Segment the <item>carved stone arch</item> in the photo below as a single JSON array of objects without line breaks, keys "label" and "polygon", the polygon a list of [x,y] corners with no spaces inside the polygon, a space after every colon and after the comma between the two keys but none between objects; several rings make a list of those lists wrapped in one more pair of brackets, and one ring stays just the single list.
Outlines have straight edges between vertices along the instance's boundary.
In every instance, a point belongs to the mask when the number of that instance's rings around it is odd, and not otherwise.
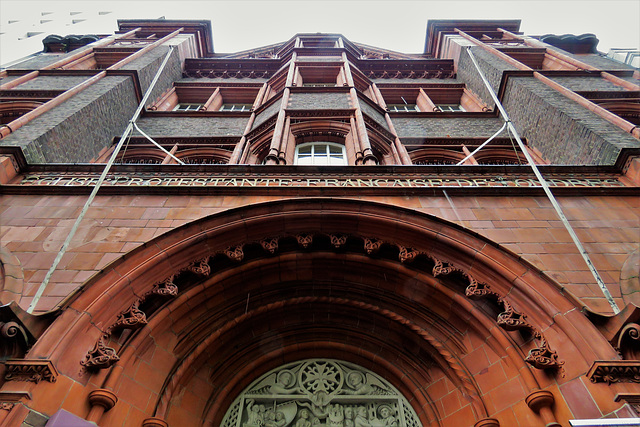
[{"label": "carved stone arch", "polygon": [[[569,374],[583,371],[591,359],[615,359],[614,349],[607,353],[607,345],[586,345],[587,340],[604,340],[589,321],[575,309],[583,306],[530,264],[479,235],[432,216],[378,203],[317,198],[278,201],[229,210],[182,226],[123,256],[93,278],[62,306],[63,313],[29,352],[29,357],[52,359],[60,373],[82,384],[97,384],[115,392],[124,405],[136,398],[125,384],[141,370],[154,372],[155,379],[146,385],[153,388],[154,402],[148,403],[146,415],[191,420],[186,424],[218,423],[235,397],[257,376],[282,364],[312,357],[333,358],[355,363],[383,376],[407,397],[424,426],[454,421],[440,406],[439,384],[463,405],[455,415],[477,421],[495,415],[483,402],[491,386],[480,381],[479,372],[497,363],[518,386],[516,393],[522,401],[559,372],[560,365],[544,365],[557,351],[571,349],[577,362],[566,368]],[[101,419],[107,426],[116,412],[107,412]],[[207,343],[207,338],[218,331],[219,336]],[[80,345],[69,346],[70,336]]]},{"label": "carved stone arch", "polygon": [[160,150],[152,147],[153,148],[136,148],[127,150],[123,150],[122,154],[117,157],[116,161],[120,163],[140,163],[159,164],[163,161],[166,156],[166,154]]},{"label": "carved stone arch", "polygon": [[355,152],[351,143],[351,130],[348,119],[339,120],[335,119],[326,119],[322,118],[316,119],[296,118],[292,118],[291,122],[290,131],[293,138],[288,141],[283,154],[287,164],[293,164],[296,147],[301,144],[315,142],[326,142],[335,143],[344,146],[347,153],[347,157],[351,159],[355,159]]},{"label": "carved stone arch", "polygon": [[[239,424],[258,426],[272,418],[286,421],[285,425],[300,424],[311,425],[325,421],[325,425],[337,424],[342,425],[346,420],[373,423],[383,425],[401,425],[411,427],[418,427],[420,423],[417,416],[409,403],[400,392],[383,378],[360,366],[336,360],[314,358],[286,364],[275,369],[255,380],[231,405],[220,425],[224,427],[234,427]],[[262,406],[266,406],[265,413],[261,413]]]},{"label": "carved stone arch", "polygon": [[180,150],[176,153],[176,157],[177,157],[186,163],[195,164],[227,164],[231,155],[231,151],[219,148],[211,147],[201,147],[195,148]]},{"label": "carved stone arch", "polygon": [[5,125],[17,119],[23,115],[33,110],[43,104],[44,102],[29,100],[19,100],[17,101],[6,101],[0,102],[0,125]]}]

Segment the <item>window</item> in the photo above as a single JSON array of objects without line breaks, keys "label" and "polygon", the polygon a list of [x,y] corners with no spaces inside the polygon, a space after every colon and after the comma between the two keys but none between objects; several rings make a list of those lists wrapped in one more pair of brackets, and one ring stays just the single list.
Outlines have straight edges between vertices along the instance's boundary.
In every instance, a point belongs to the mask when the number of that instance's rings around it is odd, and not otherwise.
[{"label": "window", "polygon": [[387,108],[390,113],[405,113],[409,112],[438,113],[442,112],[451,113],[490,111],[490,108],[481,101],[462,84],[452,83],[444,85],[438,84],[411,85],[407,84],[385,84],[381,83],[378,86]]},{"label": "window", "polygon": [[334,66],[329,66],[307,65],[303,64],[296,68],[293,85],[300,87],[334,87],[337,85],[341,85],[346,82],[343,77],[344,73],[341,73],[342,68]]},{"label": "window", "polygon": [[239,112],[243,112],[250,111],[253,106],[252,104],[223,104],[220,109],[220,111]]},{"label": "window", "polygon": [[148,107],[151,111],[196,112],[249,112],[253,106],[262,84],[258,83],[246,84],[241,87],[226,83],[222,84],[213,84],[198,82],[189,82],[185,83],[176,83],[174,87],[168,90],[153,104]]},{"label": "window", "polygon": [[387,107],[389,111],[394,112],[418,112],[420,111],[417,105],[415,104],[388,104]]},{"label": "window", "polygon": [[204,105],[205,104],[201,104],[189,103],[190,104],[184,103],[179,103],[181,104],[177,104],[173,111],[180,111],[184,112],[193,111],[199,111]]},{"label": "window", "polygon": [[461,105],[457,104],[437,104],[436,107],[442,112],[465,112],[465,110]]},{"label": "window", "polygon": [[303,87],[333,87],[336,85],[333,83],[305,83],[304,82]]},{"label": "window", "polygon": [[299,165],[347,165],[347,160],[344,146],[339,144],[326,142],[314,142],[297,145],[296,150],[294,164]]}]

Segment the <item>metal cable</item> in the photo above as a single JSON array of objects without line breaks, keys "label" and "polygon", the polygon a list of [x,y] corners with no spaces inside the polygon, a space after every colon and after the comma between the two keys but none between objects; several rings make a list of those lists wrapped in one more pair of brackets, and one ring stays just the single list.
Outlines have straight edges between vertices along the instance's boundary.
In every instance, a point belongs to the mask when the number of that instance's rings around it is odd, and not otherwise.
[{"label": "metal cable", "polygon": [[106,177],[117,156],[119,151],[134,127],[135,123],[139,116],[145,104],[174,50],[174,46],[171,46],[145,94],[113,152],[101,175],[69,233],[46,275],[33,298],[27,310],[27,313],[32,313],[43,294],[54,272],[69,246],[71,241],[87,211]]},{"label": "metal cable", "polygon": [[469,46],[466,50],[479,74],[503,117],[508,128],[513,134],[516,140],[544,191],[580,253],[596,281],[602,292],[615,314],[619,314],[620,310],[592,262],[589,256],[569,222],[564,214],[562,209],[553,195],[546,181],[538,169],[533,159],[526,149],[526,148],[513,124],[509,118],[504,108],[478,64]]},{"label": "metal cable", "polygon": [[459,162],[455,165],[461,165],[467,160],[473,156],[476,153],[490,142],[496,137],[507,127],[507,123],[505,122],[501,128],[492,136],[483,143],[472,152]]}]

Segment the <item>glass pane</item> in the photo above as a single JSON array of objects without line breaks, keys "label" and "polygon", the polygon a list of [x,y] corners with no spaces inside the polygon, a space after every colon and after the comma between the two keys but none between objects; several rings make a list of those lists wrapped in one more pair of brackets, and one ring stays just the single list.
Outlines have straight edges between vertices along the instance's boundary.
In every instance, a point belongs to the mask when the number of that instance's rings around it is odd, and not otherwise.
[{"label": "glass pane", "polygon": [[313,146],[309,145],[307,146],[303,146],[299,147],[298,152],[299,155],[304,155],[302,154],[311,155],[312,149]]}]

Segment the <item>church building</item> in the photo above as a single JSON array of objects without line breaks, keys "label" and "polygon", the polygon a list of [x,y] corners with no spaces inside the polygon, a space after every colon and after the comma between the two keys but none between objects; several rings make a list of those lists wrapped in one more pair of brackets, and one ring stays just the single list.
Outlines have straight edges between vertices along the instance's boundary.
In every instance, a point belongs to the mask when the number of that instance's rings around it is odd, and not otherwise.
[{"label": "church building", "polygon": [[339,34],[300,33],[283,42],[236,53],[216,53],[209,20],[120,20],[115,34],[49,35],[43,52],[0,71],[0,425],[15,427],[193,427],[546,427],[639,425],[640,401],[640,71],[598,53],[596,35],[524,35],[519,20],[428,20],[423,54],[406,54],[364,44]]}]

